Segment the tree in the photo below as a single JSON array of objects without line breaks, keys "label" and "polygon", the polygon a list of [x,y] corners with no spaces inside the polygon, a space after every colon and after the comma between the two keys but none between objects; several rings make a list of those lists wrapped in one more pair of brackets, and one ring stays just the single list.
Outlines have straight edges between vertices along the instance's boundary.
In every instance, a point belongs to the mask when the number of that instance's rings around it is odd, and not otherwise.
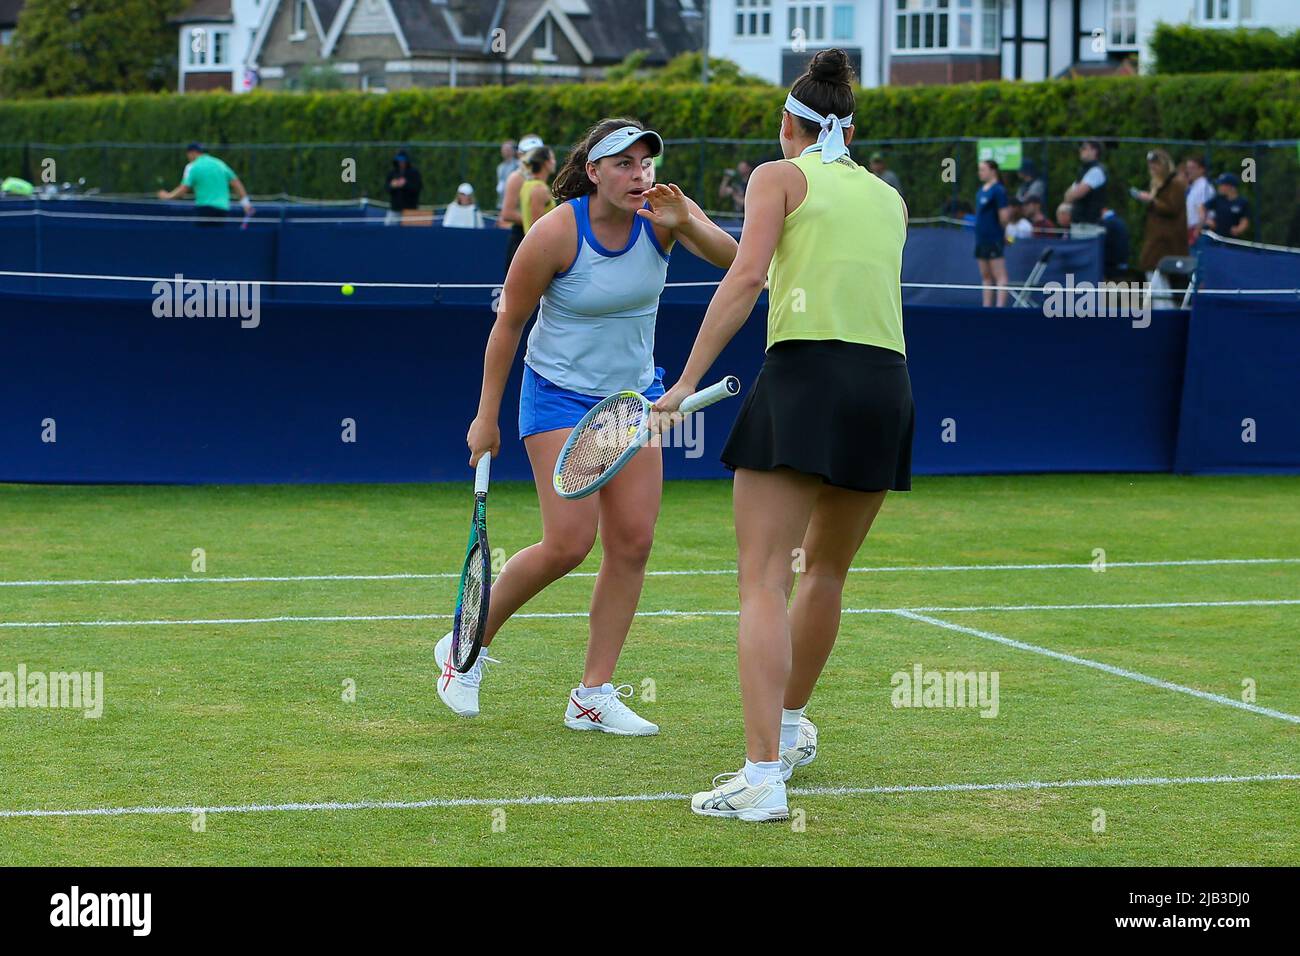
[{"label": "tree", "polygon": [[[701,54],[697,51],[682,52],[660,68],[648,68],[644,66],[647,51],[637,50],[628,54],[621,63],[606,70],[606,79],[613,82],[634,79],[651,79],[658,83],[699,83],[701,76]],[[709,57],[709,82],[721,85],[766,85],[766,81],[760,77],[744,73],[738,64],[728,59],[716,57]]]},{"label": "tree", "polygon": [[0,89],[8,96],[53,97],[108,92],[147,92],[175,88],[177,71],[178,28],[167,19],[184,8],[187,0],[28,0],[18,19],[13,42],[0,66]]}]

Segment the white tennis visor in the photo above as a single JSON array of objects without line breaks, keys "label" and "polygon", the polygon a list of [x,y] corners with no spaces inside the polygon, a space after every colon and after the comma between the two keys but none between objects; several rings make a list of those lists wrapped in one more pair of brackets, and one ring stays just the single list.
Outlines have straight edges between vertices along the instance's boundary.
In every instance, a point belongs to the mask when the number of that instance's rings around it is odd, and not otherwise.
[{"label": "white tennis visor", "polygon": [[626,126],[609,133],[596,144],[588,154],[588,161],[595,162],[603,158],[624,152],[640,139],[648,139],[652,156],[658,156],[663,150],[663,141],[660,135],[652,130],[643,130],[633,126]]}]

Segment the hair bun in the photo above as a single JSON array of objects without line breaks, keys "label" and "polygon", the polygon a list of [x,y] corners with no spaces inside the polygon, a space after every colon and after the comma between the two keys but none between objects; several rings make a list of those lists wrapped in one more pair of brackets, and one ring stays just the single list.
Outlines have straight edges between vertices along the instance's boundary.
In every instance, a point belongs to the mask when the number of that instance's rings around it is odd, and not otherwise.
[{"label": "hair bun", "polygon": [[823,82],[851,84],[853,77],[853,71],[848,56],[844,50],[835,48],[820,51],[814,56],[808,67],[808,73],[816,80]]}]

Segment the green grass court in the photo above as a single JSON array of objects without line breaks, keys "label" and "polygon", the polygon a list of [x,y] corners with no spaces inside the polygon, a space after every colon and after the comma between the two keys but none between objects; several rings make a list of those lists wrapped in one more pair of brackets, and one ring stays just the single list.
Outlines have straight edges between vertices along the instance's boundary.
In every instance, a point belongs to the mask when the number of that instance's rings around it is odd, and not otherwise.
[{"label": "green grass court", "polygon": [[[0,671],[102,671],[105,713],[97,720],[66,709],[0,709],[0,864],[1091,864],[1300,864],[1300,478],[1103,475],[917,479],[913,493],[891,496],[849,579],[840,642],[807,714],[821,727],[820,757],[792,780],[793,826],[695,818],[682,798],[744,760],[735,659],[735,552],[728,482],[669,482],[647,584],[617,678],[637,688],[636,710],[662,726],[660,737],[631,739],[570,732],[560,723],[568,692],[580,675],[586,610],[598,557],[533,601],[494,644],[480,719],[458,720],[436,700],[431,645],[448,627],[471,505],[469,482],[453,486],[211,487],[0,487]],[[894,708],[890,675],[920,663],[926,670],[997,672],[1000,710],[991,720],[974,708]],[[510,553],[535,541],[540,526],[532,486],[499,482],[488,499],[491,544]],[[305,575],[441,575],[437,577],[301,580]],[[537,796],[607,798],[591,802],[520,802]],[[240,808],[206,814],[198,833],[191,807]],[[206,551],[206,573],[191,572],[194,548]],[[35,817],[24,810],[113,812]],[[1096,548],[1105,549],[1106,571],[1091,569]],[[202,583],[102,581],[203,578]],[[1243,701],[1243,680],[1254,681],[1255,701]]]}]

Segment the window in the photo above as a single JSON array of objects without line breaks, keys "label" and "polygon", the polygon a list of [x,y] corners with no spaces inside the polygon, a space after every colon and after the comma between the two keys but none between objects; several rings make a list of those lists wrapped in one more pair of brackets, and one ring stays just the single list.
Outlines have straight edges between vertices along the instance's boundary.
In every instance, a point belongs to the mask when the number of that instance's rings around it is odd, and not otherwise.
[{"label": "window", "polygon": [[772,23],[771,0],[735,0],[735,36],[740,37],[770,36]]},{"label": "window", "polygon": [[292,31],[295,36],[304,35],[306,31],[307,13],[307,0],[296,0],[293,7],[292,26]]},{"label": "window", "polygon": [[[826,3],[792,3],[788,9],[787,34],[792,41],[799,34],[805,40],[822,41],[826,39]],[[803,32],[796,34],[796,30]]]},{"label": "window", "polygon": [[850,41],[854,39],[854,6],[838,4],[833,9],[833,22],[832,33],[833,39],[838,40]]},{"label": "window", "polygon": [[999,0],[895,0],[894,51],[899,53],[971,51],[977,50],[996,51],[1001,43]]},{"label": "window", "polygon": [[4,46],[9,45],[12,41],[14,32],[11,28],[6,30],[0,30],[0,46]]},{"label": "window", "polygon": [[1108,0],[1107,44],[1110,49],[1137,49],[1137,0]]},{"label": "window", "polygon": [[1196,8],[1201,21],[1213,25],[1229,24],[1244,21],[1250,21],[1253,17],[1253,0],[1197,0]]},{"label": "window", "polygon": [[229,66],[230,32],[225,30],[209,30],[202,28],[192,28],[186,37],[187,51],[186,64],[192,68],[201,68],[215,66]]},{"label": "window", "polygon": [[556,57],[554,50],[554,23],[552,18],[548,16],[544,20],[542,24],[534,35],[533,59],[537,60],[554,61]]}]

